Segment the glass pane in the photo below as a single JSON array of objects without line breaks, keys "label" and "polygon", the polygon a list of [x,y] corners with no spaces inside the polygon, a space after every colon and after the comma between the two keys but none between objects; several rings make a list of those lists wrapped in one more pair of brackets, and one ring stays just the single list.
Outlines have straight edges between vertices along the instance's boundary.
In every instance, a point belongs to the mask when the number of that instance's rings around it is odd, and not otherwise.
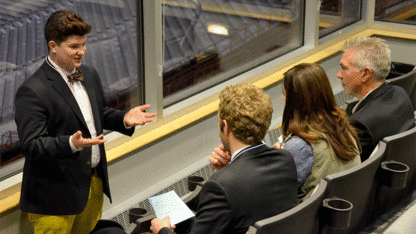
[{"label": "glass pane", "polygon": [[164,23],[164,48],[163,91],[164,97],[172,100],[168,105],[180,99],[198,92],[267,61],[301,46],[303,42],[303,1],[297,0],[281,0],[277,1],[263,0],[163,0],[162,4]]},{"label": "glass pane", "polygon": [[416,0],[388,0],[390,1],[382,0],[376,0],[375,13],[375,19],[383,21],[396,22],[409,24],[416,25]]},{"label": "glass pane", "polygon": [[83,63],[96,69],[100,75],[105,95],[111,107],[122,109],[129,109],[132,102],[137,102],[138,77],[137,64],[138,60],[137,47],[136,16],[136,0],[125,0],[109,1],[87,0],[66,1],[44,0],[36,1],[4,1],[0,10],[0,135],[0,167],[22,156],[14,118],[14,99],[16,91],[21,84],[43,64],[48,53],[43,31],[44,25],[48,17],[57,10],[71,10],[76,12],[92,26],[92,32],[87,35],[87,51],[83,59]]},{"label": "glass pane", "polygon": [[319,37],[322,37],[331,33],[339,29],[355,22],[359,21],[361,17],[360,10],[361,12],[361,0],[322,0],[321,3],[320,10],[319,33]]}]

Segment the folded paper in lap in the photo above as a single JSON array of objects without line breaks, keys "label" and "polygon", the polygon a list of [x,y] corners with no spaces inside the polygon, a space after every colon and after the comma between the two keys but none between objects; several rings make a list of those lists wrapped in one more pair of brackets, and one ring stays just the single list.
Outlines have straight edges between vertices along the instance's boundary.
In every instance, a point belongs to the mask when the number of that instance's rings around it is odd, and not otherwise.
[{"label": "folded paper in lap", "polygon": [[149,198],[149,201],[155,213],[158,218],[162,218],[169,215],[172,226],[175,225],[194,216],[194,214],[173,190],[172,191],[159,195]]}]

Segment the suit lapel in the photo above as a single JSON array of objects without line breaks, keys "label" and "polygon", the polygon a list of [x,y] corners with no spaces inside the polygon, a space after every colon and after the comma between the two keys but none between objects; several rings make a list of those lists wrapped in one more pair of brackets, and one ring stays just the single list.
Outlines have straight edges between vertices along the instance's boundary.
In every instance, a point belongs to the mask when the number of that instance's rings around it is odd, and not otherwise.
[{"label": "suit lapel", "polygon": [[87,125],[82,114],[82,113],[76,100],[68,86],[59,73],[51,67],[45,62],[42,66],[42,67],[45,72],[47,78],[51,81],[51,85],[62,97],[68,104],[72,109],[78,118],[84,125],[86,127],[88,126]]},{"label": "suit lapel", "polygon": [[98,103],[97,100],[94,87],[93,80],[85,70],[82,66],[79,68],[83,75],[84,81],[84,86],[86,89],[87,93],[89,97],[91,107],[95,125],[96,130],[97,134],[101,133],[102,131],[101,127],[101,123],[98,106],[96,104]]},{"label": "suit lapel", "polygon": [[356,112],[364,106],[369,102],[374,99],[379,97],[381,95],[386,92],[386,88],[388,88],[389,87],[385,84],[387,83],[383,83],[382,85],[374,90],[366,97],[365,98],[359,105],[355,111]]}]

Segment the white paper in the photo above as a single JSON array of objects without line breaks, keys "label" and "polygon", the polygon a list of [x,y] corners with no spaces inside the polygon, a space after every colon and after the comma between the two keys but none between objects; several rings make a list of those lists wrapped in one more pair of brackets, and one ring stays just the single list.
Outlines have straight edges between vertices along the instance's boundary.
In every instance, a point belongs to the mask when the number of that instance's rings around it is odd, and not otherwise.
[{"label": "white paper", "polygon": [[278,138],[278,143],[283,143],[283,137],[281,134]]},{"label": "white paper", "polygon": [[155,212],[157,218],[162,218],[166,216],[170,216],[171,225],[175,225],[194,216],[194,214],[173,190],[172,191],[159,195],[149,198],[149,201]]}]

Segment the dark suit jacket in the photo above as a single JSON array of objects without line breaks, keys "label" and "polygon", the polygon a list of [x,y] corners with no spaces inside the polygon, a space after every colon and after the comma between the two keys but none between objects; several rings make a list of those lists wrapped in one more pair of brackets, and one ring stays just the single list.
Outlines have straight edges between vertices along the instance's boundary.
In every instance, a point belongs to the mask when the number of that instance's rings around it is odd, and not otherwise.
[{"label": "dark suit jacket", "polygon": [[[196,216],[191,231],[192,234],[209,234],[213,233],[218,234],[246,233],[250,225],[252,225],[257,221],[279,214],[297,205],[297,178],[296,167],[293,159],[289,152],[285,150],[270,148],[262,143],[259,147],[250,149],[239,156],[227,166],[214,174],[204,185],[200,193],[198,208]],[[163,228],[159,233],[175,233],[167,228]]]},{"label": "dark suit jacket", "polygon": [[[18,130],[19,139],[22,146],[25,158],[20,203],[20,208],[26,212],[53,215],[71,215],[81,213],[87,203],[91,178],[91,147],[84,148],[81,152],[72,153],[68,139],[77,131],[81,130],[84,138],[91,138],[88,128],[81,111],[72,93],[60,74],[45,62],[39,69],[20,86],[16,94],[15,104],[16,108],[15,118]],[[98,135],[102,134],[104,129],[115,130],[131,136],[135,128],[125,129],[123,121],[125,112],[107,107],[99,76],[95,69],[85,66],[79,67],[83,74],[85,87],[90,100],[96,130]],[[104,145],[99,145],[101,159],[96,171],[103,182],[103,192],[111,199],[107,170],[107,163]]]},{"label": "dark suit jacket", "polygon": [[403,89],[399,87],[390,85],[384,83],[384,84],[370,93],[359,105],[356,111],[352,113],[353,108],[357,102],[351,103],[346,110],[350,120],[355,127],[359,129],[359,137],[362,148],[361,160],[364,161],[369,157],[377,144],[385,137],[393,135],[411,129],[415,124],[415,118],[412,104],[409,97]]}]

